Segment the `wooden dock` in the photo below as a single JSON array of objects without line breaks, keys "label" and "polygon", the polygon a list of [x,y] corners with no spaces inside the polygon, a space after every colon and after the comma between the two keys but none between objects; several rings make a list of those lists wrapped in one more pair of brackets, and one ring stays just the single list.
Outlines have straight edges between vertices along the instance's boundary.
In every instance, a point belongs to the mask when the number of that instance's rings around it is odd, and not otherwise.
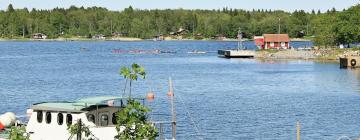
[{"label": "wooden dock", "polygon": [[360,56],[346,56],[348,57],[340,58],[340,60],[339,60],[340,62],[340,68],[360,68]]},{"label": "wooden dock", "polygon": [[256,54],[255,51],[251,50],[218,50],[218,55],[222,57],[231,58],[254,58],[255,54]]}]

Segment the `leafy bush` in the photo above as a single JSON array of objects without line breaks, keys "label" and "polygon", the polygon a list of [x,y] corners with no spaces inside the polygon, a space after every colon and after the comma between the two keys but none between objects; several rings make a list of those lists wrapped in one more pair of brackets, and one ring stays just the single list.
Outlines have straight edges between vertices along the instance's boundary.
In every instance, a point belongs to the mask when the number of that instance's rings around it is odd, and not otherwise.
[{"label": "leafy bush", "polygon": [[20,127],[16,127],[14,126],[11,128],[10,135],[9,139],[12,140],[30,140],[29,137],[30,137],[28,133],[26,133],[26,130],[24,126]]},{"label": "leafy bush", "polygon": [[117,124],[116,129],[118,133],[118,135],[114,138],[121,140],[125,140],[146,139],[151,139],[151,140],[155,139],[158,135],[158,131],[154,125],[153,125],[149,122],[147,122],[147,118],[146,113],[150,111],[151,110],[147,107],[136,101],[132,99],[129,99],[127,105],[122,111],[118,112],[117,117]]}]

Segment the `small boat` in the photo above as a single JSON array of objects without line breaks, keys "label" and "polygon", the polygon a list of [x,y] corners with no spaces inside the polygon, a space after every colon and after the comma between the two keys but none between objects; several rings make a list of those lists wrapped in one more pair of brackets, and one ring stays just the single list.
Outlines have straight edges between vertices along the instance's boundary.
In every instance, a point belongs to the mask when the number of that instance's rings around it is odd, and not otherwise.
[{"label": "small boat", "polygon": [[89,49],[84,47],[81,47],[80,50],[81,51],[85,52],[83,51],[89,51]]},{"label": "small boat", "polygon": [[160,51],[160,53],[173,54],[178,53],[175,51],[162,51],[164,50]]},{"label": "small boat", "polygon": [[5,113],[1,115],[0,116],[0,140],[4,140],[8,139],[11,131],[9,128],[10,127],[17,125],[18,125],[18,121],[16,121],[16,117],[14,113],[10,112],[6,112],[8,113]]},{"label": "small boat", "polygon": [[[69,139],[71,135],[69,134],[68,127],[73,124],[77,123],[77,121],[81,119],[81,121],[84,125],[88,126],[92,134],[90,136],[91,139],[97,139],[101,140],[114,139],[114,137],[117,133],[115,128],[117,123],[116,120],[116,113],[122,110],[126,105],[122,103],[126,101],[127,97],[109,96],[101,96],[97,97],[93,97],[82,99],[72,102],[45,102],[33,104],[31,108],[32,112],[29,120],[27,124],[26,129],[27,133],[30,134],[30,140],[51,140],[64,140]],[[141,100],[144,102],[145,98],[134,98],[132,99]]]},{"label": "small boat", "polygon": [[188,52],[188,54],[204,54],[208,52],[203,51],[193,50],[195,51]]},{"label": "small boat", "polygon": [[[17,122],[15,114],[10,112],[0,115],[0,136],[0,140],[4,140],[9,139],[11,130],[9,128],[13,126],[25,126],[26,130],[23,134],[29,136],[29,140],[72,140],[84,138],[94,140],[113,140],[117,133],[125,130],[125,127],[120,125],[119,130],[117,130],[116,126],[118,122],[117,113],[122,111],[127,105],[129,97],[115,96],[98,96],[94,97],[91,97],[69,102],[67,101],[42,102],[33,104],[30,109],[27,110],[27,115],[29,119],[26,125]],[[172,124],[172,139],[176,139],[176,120],[173,103],[174,101],[171,78],[169,81],[171,87],[169,91],[171,99],[172,119],[171,121],[149,121],[152,125],[156,126],[156,124],[161,126],[166,123]],[[88,135],[81,134],[74,137],[69,131],[70,126],[72,127],[76,124],[81,124],[75,127],[79,128],[83,131],[82,127],[88,130],[86,133],[91,133]],[[131,99],[138,101],[144,105],[146,98],[132,97]],[[164,136],[164,132],[160,127],[160,137]]]}]

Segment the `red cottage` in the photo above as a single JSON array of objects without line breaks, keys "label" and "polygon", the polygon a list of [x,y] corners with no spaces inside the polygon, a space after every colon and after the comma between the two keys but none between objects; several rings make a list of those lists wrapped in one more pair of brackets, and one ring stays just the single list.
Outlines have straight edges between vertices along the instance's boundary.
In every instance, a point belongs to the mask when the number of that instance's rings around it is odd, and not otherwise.
[{"label": "red cottage", "polygon": [[289,38],[288,34],[265,34],[263,35],[264,37],[264,49],[274,49],[272,48],[279,49],[288,49],[289,47],[290,38]]},{"label": "red cottage", "polygon": [[255,45],[259,48],[257,49],[264,49],[264,44],[265,46],[264,41],[264,37],[262,36],[254,36],[254,41]]}]

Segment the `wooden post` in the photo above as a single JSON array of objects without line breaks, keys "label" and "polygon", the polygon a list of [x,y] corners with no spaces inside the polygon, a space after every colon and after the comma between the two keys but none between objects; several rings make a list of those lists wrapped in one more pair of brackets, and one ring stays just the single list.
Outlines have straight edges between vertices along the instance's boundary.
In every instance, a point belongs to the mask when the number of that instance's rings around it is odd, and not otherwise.
[{"label": "wooden post", "polygon": [[77,136],[77,140],[81,140],[82,138],[82,133],[81,128],[82,130],[82,123],[80,118],[78,121],[78,129]]},{"label": "wooden post", "polygon": [[299,120],[296,125],[297,131],[297,140],[300,140],[300,125]]},{"label": "wooden post", "polygon": [[163,123],[160,123],[160,140],[164,140],[163,133]]},{"label": "wooden post", "polygon": [[172,120],[172,139],[175,140],[176,138],[176,115],[174,107],[174,93],[173,89],[172,80],[170,76],[169,79],[169,87],[170,91],[168,91],[172,93],[172,96],[170,96],[171,100],[171,104]]}]

